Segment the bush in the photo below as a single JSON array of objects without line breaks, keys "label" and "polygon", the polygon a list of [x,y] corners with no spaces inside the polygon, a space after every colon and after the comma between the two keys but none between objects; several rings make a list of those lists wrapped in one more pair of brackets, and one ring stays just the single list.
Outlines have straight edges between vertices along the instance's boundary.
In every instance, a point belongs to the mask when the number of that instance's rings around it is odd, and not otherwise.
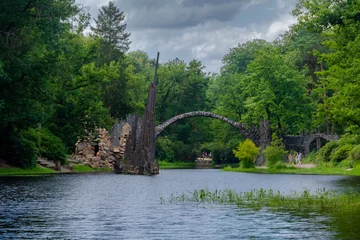
[{"label": "bush", "polygon": [[338,167],[345,168],[353,168],[354,166],[354,162],[350,160],[344,159],[346,160],[342,160],[339,164]]},{"label": "bush", "polygon": [[241,142],[233,152],[236,158],[239,159],[240,163],[240,167],[245,168],[250,168],[255,166],[255,162],[254,159],[259,156],[259,148],[255,146],[255,144],[249,139],[244,140],[246,141]]},{"label": "bush", "polygon": [[36,163],[38,154],[38,150],[35,143],[27,139],[21,135],[16,135],[12,140],[13,144],[12,155],[13,161],[22,168],[32,168],[36,166]]},{"label": "bush", "polygon": [[330,157],[332,153],[332,151],[338,147],[339,145],[337,141],[333,141],[329,142],[320,149],[317,155],[317,157],[316,159],[318,163],[323,162],[328,162],[330,161]]},{"label": "bush", "polygon": [[316,161],[317,152],[316,151],[312,151],[311,153],[306,156],[306,157],[302,159],[302,163],[304,164],[305,163],[315,163]]},{"label": "bush", "polygon": [[264,151],[264,155],[266,159],[267,163],[268,166],[270,167],[274,166],[279,162],[283,162],[284,157],[287,153],[288,152],[283,149],[285,148],[280,138],[278,138],[274,133],[272,137],[272,141],[270,144]]},{"label": "bush", "polygon": [[348,157],[349,152],[350,152],[353,147],[354,146],[350,144],[346,144],[337,148],[333,151],[332,151],[330,159],[333,162],[340,162]]},{"label": "bush", "polygon": [[356,163],[360,161],[360,145],[355,145],[357,146],[354,146],[351,150],[348,155],[349,160],[351,160],[356,166]]},{"label": "bush", "polygon": [[276,170],[283,169],[287,168],[286,164],[284,162],[280,161],[277,162],[269,168],[271,169],[275,169]]},{"label": "bush", "polygon": [[158,137],[157,141],[156,142],[156,158],[162,161],[171,162],[173,162],[175,159],[175,154],[172,148],[172,144],[171,140],[166,137]]},{"label": "bush", "polygon": [[42,157],[46,157],[50,160],[60,161],[61,164],[64,164],[66,160],[66,150],[64,145],[60,138],[51,133],[50,131],[44,128],[40,130],[40,152]]},{"label": "bush", "polygon": [[41,155],[41,156],[50,159],[48,160],[60,161],[61,164],[64,164],[66,160],[66,150],[64,145],[61,139],[53,134],[47,128],[35,129],[31,128],[26,131],[22,132],[22,136],[33,143],[35,148],[37,149],[37,156]]}]

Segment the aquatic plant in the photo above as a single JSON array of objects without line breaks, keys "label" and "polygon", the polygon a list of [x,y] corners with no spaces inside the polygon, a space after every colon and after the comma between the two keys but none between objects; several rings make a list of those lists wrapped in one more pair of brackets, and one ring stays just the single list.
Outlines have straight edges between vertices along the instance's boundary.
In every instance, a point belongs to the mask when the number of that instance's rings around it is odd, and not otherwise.
[{"label": "aquatic plant", "polygon": [[228,189],[211,191],[203,189],[196,190],[188,194],[182,194],[178,196],[171,195],[167,201],[163,197],[161,200],[162,203],[181,203],[188,202],[205,203],[231,205],[235,205],[241,208],[248,208],[256,210],[264,208],[275,210],[286,210],[304,212],[340,212],[353,211],[360,208],[360,194],[356,192],[350,192],[342,193],[332,190],[320,189],[313,193],[308,190],[299,193],[294,191],[289,195],[285,195],[278,191],[261,189],[246,192],[238,192]]}]

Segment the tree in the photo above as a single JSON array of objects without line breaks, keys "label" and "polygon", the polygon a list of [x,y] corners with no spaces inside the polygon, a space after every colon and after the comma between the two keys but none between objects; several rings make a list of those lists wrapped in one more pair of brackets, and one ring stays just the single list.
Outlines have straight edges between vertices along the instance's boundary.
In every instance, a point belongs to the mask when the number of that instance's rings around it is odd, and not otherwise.
[{"label": "tree", "polygon": [[[204,71],[204,66],[198,60],[192,60],[188,64],[178,59],[160,65],[158,72],[158,79],[157,98],[156,111],[157,121],[161,123],[179,114],[192,111],[203,110],[206,106],[206,91],[209,79],[207,74]],[[172,156],[177,160],[195,160],[196,152],[199,152],[201,144],[210,138],[207,131],[208,125],[206,120],[198,118],[189,118],[177,122],[165,130],[162,134],[172,141],[171,147],[173,152]],[[160,144],[169,142],[164,140],[159,142],[159,151],[166,148]],[[165,153],[158,152],[158,156],[165,155]]]},{"label": "tree", "polygon": [[238,44],[238,46],[231,49],[229,53],[223,57],[223,63],[224,65],[221,70],[222,76],[226,73],[234,74],[235,73],[244,73],[249,63],[256,57],[256,53],[260,50],[265,48],[265,47],[269,45],[269,43],[264,40],[260,39],[256,39],[242,44]]},{"label": "tree", "polygon": [[102,63],[110,63],[110,61],[115,60],[123,53],[127,52],[129,48],[131,42],[129,41],[130,33],[125,32],[127,24],[123,23],[125,19],[125,14],[116,7],[114,3],[110,1],[107,6],[102,6],[97,17],[95,20],[96,27],[91,27],[91,29],[94,33],[95,36],[101,38],[101,54],[103,59]]},{"label": "tree", "polygon": [[319,84],[319,93],[323,94],[322,110],[322,114],[326,115],[344,129],[349,126],[355,125],[360,126],[359,118],[360,114],[360,106],[358,88],[360,87],[359,82],[359,59],[360,39],[359,35],[360,29],[360,6],[357,1],[313,0],[300,0],[297,6],[293,13],[297,17],[299,24],[306,27],[310,32],[321,32],[326,39],[324,43],[331,51],[320,54],[320,60],[325,62],[328,67],[323,71],[318,72],[317,75],[321,81]]},{"label": "tree", "polygon": [[249,139],[244,140],[246,141],[241,142],[233,152],[235,154],[236,158],[238,158],[240,162],[240,166],[243,168],[250,168],[255,166],[255,158],[259,156],[260,148],[255,146],[255,144]]},{"label": "tree", "polygon": [[305,128],[310,125],[312,109],[309,103],[306,86],[307,86],[309,79],[305,77],[303,73],[298,71],[292,64],[288,62],[277,46],[270,46],[265,50],[259,51],[256,58],[248,65],[246,73],[241,75],[239,81],[243,81],[244,89],[244,102],[246,111],[242,118],[242,122],[257,124],[262,120],[269,120],[271,125],[271,129],[278,131],[282,134],[296,134]]},{"label": "tree", "polygon": [[78,14],[79,10],[74,0],[45,1],[37,0],[32,1],[26,0],[17,0],[13,1],[0,1],[0,108],[0,156],[12,161],[24,160],[20,166],[31,167],[36,164],[36,153],[33,142],[25,137],[23,132],[47,121],[53,112],[53,92],[54,88],[52,80],[54,80],[53,69],[58,53],[58,45],[62,36],[69,28],[68,18]]},{"label": "tree", "polygon": [[285,151],[285,147],[283,143],[282,144],[282,139],[278,137],[277,136],[274,132],[272,135],[272,140],[269,146],[268,145],[264,151],[264,155],[266,159],[267,165],[270,167],[272,167],[276,165],[276,163],[283,162],[284,156],[286,155],[287,151]]}]

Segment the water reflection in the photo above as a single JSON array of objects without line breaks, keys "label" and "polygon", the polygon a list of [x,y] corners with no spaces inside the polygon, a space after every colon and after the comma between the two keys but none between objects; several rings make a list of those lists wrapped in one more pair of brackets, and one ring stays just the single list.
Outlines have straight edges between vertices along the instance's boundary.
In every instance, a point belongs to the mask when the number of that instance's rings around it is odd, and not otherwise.
[{"label": "water reflection", "polygon": [[257,211],[227,206],[188,204],[161,204],[160,197],[167,197],[173,194],[179,194],[198,189],[233,189],[237,191],[248,191],[259,188],[279,190],[286,194],[294,190],[301,191],[308,189],[314,192],[320,188],[343,190],[347,188],[359,189],[359,178],[342,177],[338,176],[272,175],[222,172],[217,170],[168,170],[155,177],[117,175],[111,174],[61,175],[43,177],[32,177],[0,178],[0,238],[5,239],[240,239],[258,238],[263,239],[329,239],[333,237],[345,238],[349,236],[360,236],[354,224],[360,220],[358,211],[349,215],[329,216],[314,213],[305,215],[292,212],[275,212],[264,209]]}]

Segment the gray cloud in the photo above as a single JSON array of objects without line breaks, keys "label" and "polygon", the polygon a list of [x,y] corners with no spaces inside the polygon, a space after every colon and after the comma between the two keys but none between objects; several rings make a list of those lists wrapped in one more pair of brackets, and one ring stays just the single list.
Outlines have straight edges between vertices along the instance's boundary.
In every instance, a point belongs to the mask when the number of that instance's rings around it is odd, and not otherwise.
[{"label": "gray cloud", "polygon": [[157,0],[145,3],[147,1],[121,0],[115,2],[119,8],[122,8],[128,12],[128,18],[129,26],[134,29],[151,28],[181,28],[194,26],[209,21],[215,21],[224,22],[229,20],[236,16],[249,1],[240,1],[232,0],[228,1],[212,0],[208,1],[202,0],[197,1],[185,0],[171,0],[165,1]]},{"label": "gray cloud", "polygon": [[[290,13],[295,4],[295,0],[114,0],[119,9],[127,15],[127,31],[131,33],[131,51],[142,50],[148,53],[150,57],[155,57],[157,51],[161,51],[161,61],[171,60],[177,57],[188,62],[192,59],[198,59],[206,66],[208,71],[218,72],[221,66],[221,61],[224,55],[228,53],[231,48],[255,38],[260,38],[270,41],[274,40],[277,36],[287,30],[294,21]],[[91,7],[90,11],[93,17],[97,16],[97,10],[100,6],[108,4],[108,0],[78,0]]]}]

